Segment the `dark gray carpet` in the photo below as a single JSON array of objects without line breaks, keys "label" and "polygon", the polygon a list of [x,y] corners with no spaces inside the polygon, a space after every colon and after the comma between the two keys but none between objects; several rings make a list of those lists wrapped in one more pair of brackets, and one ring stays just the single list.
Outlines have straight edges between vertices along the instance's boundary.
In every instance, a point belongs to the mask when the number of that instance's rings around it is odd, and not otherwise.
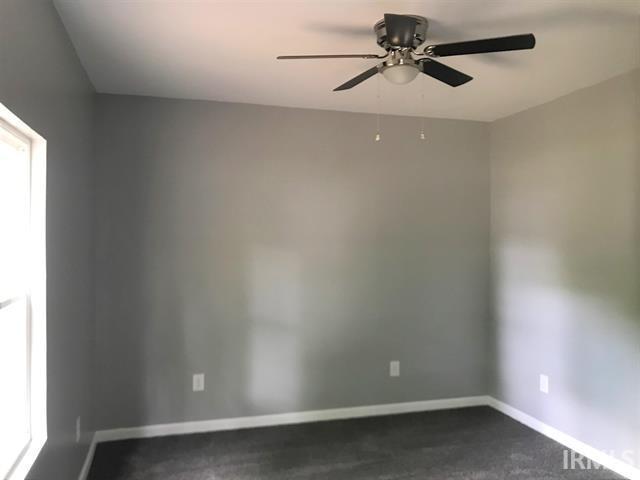
[{"label": "dark gray carpet", "polygon": [[89,480],[286,480],[294,479],[373,480],[422,479],[445,480],[477,480],[522,479],[550,480],[563,479],[581,480],[622,478],[603,470],[564,470],[562,446],[488,407],[474,408],[285,426],[102,443],[97,446]]}]

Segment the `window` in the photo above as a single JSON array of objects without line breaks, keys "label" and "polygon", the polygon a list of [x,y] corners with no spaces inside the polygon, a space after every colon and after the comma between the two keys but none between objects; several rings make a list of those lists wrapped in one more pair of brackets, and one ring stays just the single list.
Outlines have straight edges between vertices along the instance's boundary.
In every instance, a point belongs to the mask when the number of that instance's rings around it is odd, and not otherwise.
[{"label": "window", "polygon": [[44,141],[0,104],[0,377],[3,387],[0,402],[0,478],[24,478],[46,439],[45,305],[44,292],[45,286],[44,223],[45,176]]}]

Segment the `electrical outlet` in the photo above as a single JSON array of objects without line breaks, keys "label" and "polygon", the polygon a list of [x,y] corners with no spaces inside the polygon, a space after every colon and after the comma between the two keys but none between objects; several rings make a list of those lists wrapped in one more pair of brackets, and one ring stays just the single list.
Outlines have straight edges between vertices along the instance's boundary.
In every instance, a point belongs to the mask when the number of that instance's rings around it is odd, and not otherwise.
[{"label": "electrical outlet", "polygon": [[76,443],[78,443],[80,442],[81,434],[81,418],[79,415],[76,419],[75,427]]},{"label": "electrical outlet", "polygon": [[193,374],[193,391],[196,392],[204,391],[205,389],[205,374],[203,373]]},{"label": "electrical outlet", "polygon": [[389,376],[393,377],[399,377],[400,375],[400,361],[396,360],[390,362]]},{"label": "electrical outlet", "polygon": [[545,394],[549,394],[549,378],[548,376],[544,374],[540,374],[539,383],[539,388],[541,392]]}]

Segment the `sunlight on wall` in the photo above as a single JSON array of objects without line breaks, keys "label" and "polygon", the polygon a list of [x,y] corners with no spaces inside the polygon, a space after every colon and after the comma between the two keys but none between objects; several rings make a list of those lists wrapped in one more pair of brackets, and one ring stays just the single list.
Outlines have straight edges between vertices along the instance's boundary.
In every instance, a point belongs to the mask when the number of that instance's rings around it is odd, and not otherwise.
[{"label": "sunlight on wall", "polygon": [[[519,405],[530,405],[542,420],[553,425],[563,425],[565,430],[578,437],[598,431],[601,444],[594,442],[596,447],[617,452],[618,458],[625,450],[636,451],[638,441],[630,427],[636,419],[628,417],[638,400],[631,392],[628,380],[637,376],[638,334],[629,315],[605,297],[600,297],[572,288],[569,278],[563,278],[563,257],[551,249],[505,242],[496,250],[496,318],[497,378],[502,396]],[[547,397],[536,389],[540,372],[551,376],[551,392]]]},{"label": "sunlight on wall", "polygon": [[254,247],[250,255],[251,262],[249,266],[250,284],[249,310],[251,323],[248,397],[253,404],[263,409],[294,409],[299,400],[299,351],[298,326],[301,320],[301,262],[298,254],[282,250],[258,246]]}]

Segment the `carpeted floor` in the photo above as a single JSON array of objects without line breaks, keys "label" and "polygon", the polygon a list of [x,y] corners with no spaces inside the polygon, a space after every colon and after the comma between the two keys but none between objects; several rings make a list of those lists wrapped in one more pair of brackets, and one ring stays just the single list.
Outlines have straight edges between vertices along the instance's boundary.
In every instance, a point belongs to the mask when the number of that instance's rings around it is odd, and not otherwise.
[{"label": "carpeted floor", "polygon": [[103,443],[98,445],[88,480],[321,480],[388,480],[411,479],[448,480],[489,480],[524,479],[547,480],[566,479],[581,480],[622,478],[604,470],[563,470],[564,447],[488,407],[464,409],[336,421],[297,425]]}]

